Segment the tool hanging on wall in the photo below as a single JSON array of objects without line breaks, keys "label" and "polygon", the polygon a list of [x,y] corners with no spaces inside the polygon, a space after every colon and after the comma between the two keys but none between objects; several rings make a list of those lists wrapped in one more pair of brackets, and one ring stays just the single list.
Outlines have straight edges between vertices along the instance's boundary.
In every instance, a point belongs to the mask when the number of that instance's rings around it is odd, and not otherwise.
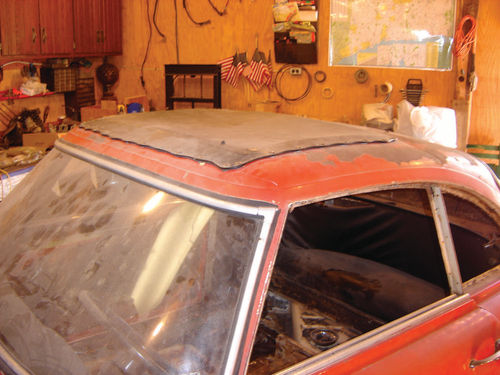
[{"label": "tool hanging on wall", "polygon": [[389,82],[384,82],[384,83],[380,85],[380,90],[383,95],[385,95],[385,97],[383,103],[387,103],[389,100],[393,90],[393,87],[391,83]]},{"label": "tool hanging on wall", "polygon": [[402,94],[403,98],[415,106],[420,106],[420,104],[423,99],[423,97],[427,90],[423,90],[423,84],[421,79],[409,79],[406,84],[406,88],[400,90]]}]

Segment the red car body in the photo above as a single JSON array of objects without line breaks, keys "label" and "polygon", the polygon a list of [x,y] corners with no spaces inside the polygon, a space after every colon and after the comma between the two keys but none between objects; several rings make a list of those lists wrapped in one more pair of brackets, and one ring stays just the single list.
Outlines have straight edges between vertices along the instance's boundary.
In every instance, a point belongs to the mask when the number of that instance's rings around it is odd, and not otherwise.
[{"label": "red car body", "polygon": [[[347,128],[348,137],[326,144],[320,142],[279,150],[272,148],[244,162],[221,166],[213,159],[200,157],[187,146],[184,153],[158,147],[127,133],[118,136],[120,126],[124,120],[129,124],[146,124],[159,113],[126,116],[95,121],[74,129],[56,146],[59,150],[77,155],[79,149],[117,166],[116,170],[132,168],[138,172],[137,179],[147,175],[167,180],[186,188],[211,196],[250,202],[272,208],[271,227],[253,285],[249,286],[252,298],[246,311],[241,311],[244,322],[239,346],[230,353],[233,365],[225,370],[240,374],[247,372],[257,331],[288,216],[293,209],[345,196],[353,196],[387,189],[418,188],[429,193],[430,201],[437,196],[435,203],[439,206],[441,190],[458,190],[461,196],[483,208],[498,227],[500,214],[500,194],[498,181],[484,164],[464,153],[395,134],[383,133],[360,127]],[[446,297],[391,321],[330,349],[281,369],[279,373],[364,374],[500,374],[500,354],[500,269],[495,260],[489,270],[463,283],[454,277],[453,261],[444,260],[451,291]],[[191,110],[162,113],[167,123],[172,112],[182,113],[187,119],[195,118],[201,123],[207,118],[207,142],[230,147],[233,133],[229,130],[226,138],[217,138],[221,133],[211,134],[214,116],[241,118],[244,124],[270,121],[285,129],[290,122],[303,122],[304,134],[297,134],[293,126],[289,138],[307,138],[307,128],[317,121],[272,114],[239,113],[222,110]],[[435,210],[435,220],[445,228],[439,239],[443,252],[448,243],[446,228],[449,224],[438,206]],[[256,126],[254,138],[245,140],[259,148],[258,137],[273,137],[273,127],[264,128]],[[189,136],[189,120],[179,126]],[[332,124],[330,132],[335,140],[338,125]],[[361,139],[364,133],[374,134],[372,140]],[[117,122],[107,131],[106,122]],[[490,357],[486,364],[474,362]],[[499,242],[493,237],[493,247]]]}]

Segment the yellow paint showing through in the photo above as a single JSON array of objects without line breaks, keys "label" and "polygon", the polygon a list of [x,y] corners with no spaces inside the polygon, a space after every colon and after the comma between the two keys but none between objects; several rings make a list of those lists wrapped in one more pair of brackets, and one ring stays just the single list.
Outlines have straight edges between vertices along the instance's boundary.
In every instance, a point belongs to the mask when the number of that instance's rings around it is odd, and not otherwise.
[{"label": "yellow paint showing through", "polygon": [[387,25],[383,25],[380,38],[381,41],[385,40],[387,37],[387,31],[388,27]]},{"label": "yellow paint showing through", "polygon": [[430,68],[436,68],[438,67],[439,57],[439,44],[435,42],[433,44],[432,42],[426,44],[426,66]]}]

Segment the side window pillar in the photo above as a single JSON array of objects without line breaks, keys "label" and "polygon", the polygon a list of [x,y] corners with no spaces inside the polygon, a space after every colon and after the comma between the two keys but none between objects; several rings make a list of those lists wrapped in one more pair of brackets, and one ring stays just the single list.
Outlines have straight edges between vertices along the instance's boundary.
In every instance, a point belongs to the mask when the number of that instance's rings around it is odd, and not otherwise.
[{"label": "side window pillar", "polygon": [[462,282],[457,259],[453,242],[445,205],[442,193],[439,187],[433,185],[426,190],[428,194],[433,215],[440,246],[443,258],[447,276],[452,293],[459,295],[463,294]]}]

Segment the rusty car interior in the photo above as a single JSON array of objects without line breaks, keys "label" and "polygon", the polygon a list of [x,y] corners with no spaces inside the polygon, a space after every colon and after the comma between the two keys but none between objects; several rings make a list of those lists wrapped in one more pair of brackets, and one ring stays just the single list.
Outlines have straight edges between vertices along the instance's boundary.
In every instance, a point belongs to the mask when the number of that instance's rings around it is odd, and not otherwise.
[{"label": "rusty car interior", "polygon": [[[290,212],[283,235],[253,350],[248,373],[253,374],[270,374],[288,367],[437,301],[450,294],[436,230],[425,189],[397,189],[332,199],[295,208]],[[454,195],[446,194],[445,201],[450,213],[451,228],[464,282],[500,263],[498,228],[494,221],[476,206]]]}]

